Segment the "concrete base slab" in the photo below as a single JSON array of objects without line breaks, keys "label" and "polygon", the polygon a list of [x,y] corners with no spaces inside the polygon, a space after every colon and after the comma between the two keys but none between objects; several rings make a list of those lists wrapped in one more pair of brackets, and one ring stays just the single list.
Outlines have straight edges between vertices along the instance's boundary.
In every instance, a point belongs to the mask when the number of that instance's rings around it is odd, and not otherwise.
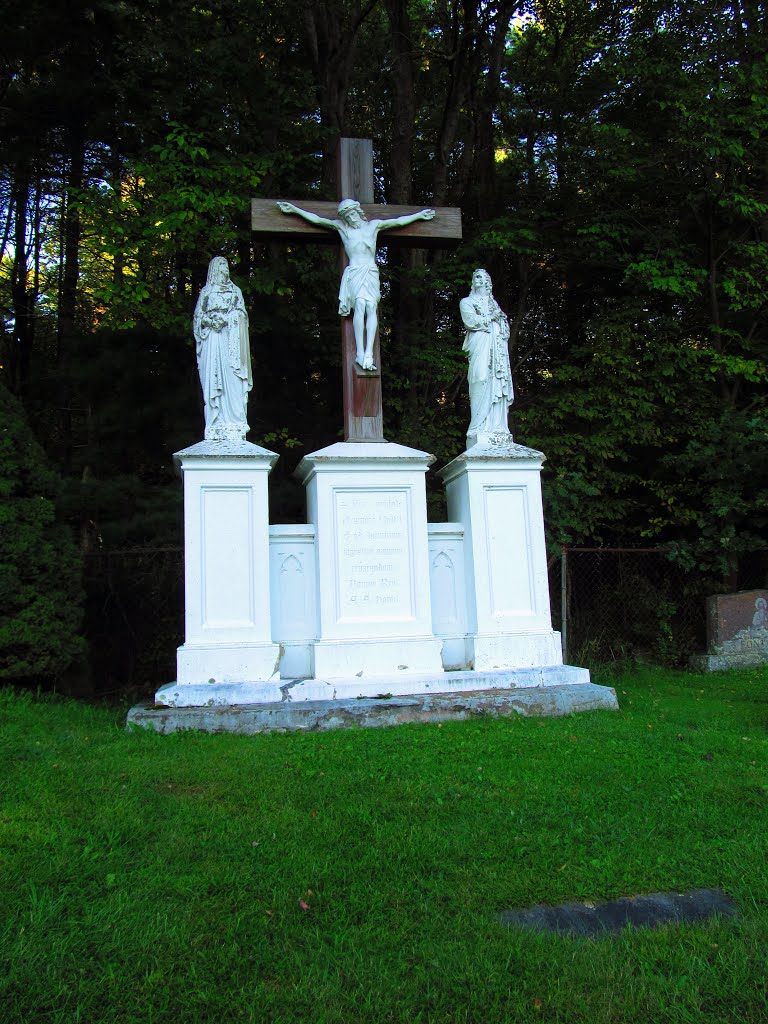
[{"label": "concrete base slab", "polygon": [[268,704],[284,701],[289,702],[371,698],[459,692],[480,690],[509,689],[555,685],[582,685],[590,681],[589,671],[584,668],[559,664],[527,668],[481,671],[462,670],[449,672],[395,673],[347,678],[305,678],[280,680],[216,682],[193,684],[168,683],[155,693],[155,704],[172,707],[197,707]]},{"label": "concrete base slab", "polygon": [[523,632],[508,634],[470,634],[467,639],[472,652],[471,656],[475,671],[492,671],[510,667],[521,668],[530,668],[538,666],[554,667],[562,664],[562,646],[560,633],[550,630],[545,632]]},{"label": "concrete base slab", "polygon": [[280,687],[286,699],[292,702],[306,701],[371,698],[385,696],[408,696],[424,694],[450,694],[483,690],[503,690],[560,685],[582,685],[590,681],[589,669],[559,664],[526,668],[485,671],[464,670],[445,672],[414,674],[394,673],[390,675],[340,679],[305,679],[284,682]]},{"label": "concrete base slab", "polygon": [[395,697],[294,702],[286,700],[271,704],[195,707],[165,707],[154,705],[137,705],[129,711],[127,725],[152,729],[163,734],[188,729],[210,732],[225,732],[247,735],[265,732],[320,731],[343,728],[376,728],[416,722],[433,723],[484,716],[498,717],[516,715],[558,717],[581,712],[601,709],[618,710],[616,694],[612,688],[589,683],[525,687],[511,690],[478,690],[462,693],[445,693]]},{"label": "concrete base slab", "polygon": [[723,671],[736,668],[742,668],[759,667],[768,665],[768,650],[754,650],[741,653],[721,654],[708,654],[693,656],[689,659],[689,666],[693,671],[708,672]]},{"label": "concrete base slab", "polygon": [[244,681],[259,682],[263,680],[279,681],[280,648],[278,644],[262,642],[258,643],[218,644],[196,644],[186,643],[177,649],[177,682],[183,686],[206,686],[215,682]]}]

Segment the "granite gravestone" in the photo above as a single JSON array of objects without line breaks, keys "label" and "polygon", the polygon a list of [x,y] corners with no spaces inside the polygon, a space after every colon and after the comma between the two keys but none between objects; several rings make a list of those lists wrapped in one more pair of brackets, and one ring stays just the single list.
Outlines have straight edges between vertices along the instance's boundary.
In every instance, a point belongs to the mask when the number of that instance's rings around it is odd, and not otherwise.
[{"label": "granite gravestone", "polygon": [[753,590],[731,594],[711,596],[707,601],[707,653],[691,658],[691,668],[703,671],[716,671],[736,667],[747,667],[768,664],[768,590]]}]

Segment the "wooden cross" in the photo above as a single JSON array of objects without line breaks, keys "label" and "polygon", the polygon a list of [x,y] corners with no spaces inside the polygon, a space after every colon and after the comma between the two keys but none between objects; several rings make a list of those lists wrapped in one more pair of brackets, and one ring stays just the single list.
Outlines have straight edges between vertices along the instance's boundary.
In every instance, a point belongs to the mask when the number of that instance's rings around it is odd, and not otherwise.
[{"label": "wooden cross", "polygon": [[[375,370],[364,370],[355,363],[356,349],[352,316],[342,317],[342,349],[344,424],[345,440],[355,442],[384,442],[379,340],[378,331],[374,343]],[[377,205],[373,203],[373,152],[371,140],[342,138],[339,143],[337,163],[338,199],[355,199],[361,204],[368,219],[384,219],[416,213],[421,208],[398,205]],[[341,273],[346,268],[347,260],[337,232],[313,225],[295,216],[287,216],[280,211],[275,200],[253,199],[251,203],[252,231],[258,238],[339,245]],[[453,247],[461,241],[461,214],[458,208],[437,208],[433,220],[417,222],[379,235],[378,244],[417,247]],[[337,203],[290,200],[303,209],[329,219],[337,218]]]}]

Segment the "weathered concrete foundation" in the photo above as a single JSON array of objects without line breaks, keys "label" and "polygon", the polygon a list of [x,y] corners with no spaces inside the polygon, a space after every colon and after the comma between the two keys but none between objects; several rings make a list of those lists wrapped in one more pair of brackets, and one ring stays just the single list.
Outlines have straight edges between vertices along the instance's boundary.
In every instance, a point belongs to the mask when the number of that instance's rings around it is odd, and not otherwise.
[{"label": "weathered concrete foundation", "polygon": [[464,720],[480,716],[500,717],[513,715],[555,717],[595,710],[617,710],[618,704],[614,688],[589,683],[533,686],[508,690],[487,690],[394,697],[346,699],[203,707],[171,707],[148,704],[135,706],[128,714],[128,726],[148,728],[165,735],[183,729],[215,733],[222,732],[248,735],[266,732],[321,731],[344,728],[375,728],[411,723],[434,723],[453,720]]}]

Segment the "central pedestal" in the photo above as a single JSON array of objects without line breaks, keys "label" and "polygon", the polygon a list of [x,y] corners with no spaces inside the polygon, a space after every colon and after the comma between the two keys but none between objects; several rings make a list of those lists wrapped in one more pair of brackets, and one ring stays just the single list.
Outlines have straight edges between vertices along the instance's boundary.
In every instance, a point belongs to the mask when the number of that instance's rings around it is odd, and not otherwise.
[{"label": "central pedestal", "polygon": [[425,481],[425,474],[434,457],[424,452],[387,442],[373,443],[338,443],[304,457],[295,473],[306,487],[308,520],[314,525],[316,540],[318,636],[313,645],[313,676],[323,678],[361,679],[365,677],[398,676],[442,671],[441,644],[432,630]]}]

